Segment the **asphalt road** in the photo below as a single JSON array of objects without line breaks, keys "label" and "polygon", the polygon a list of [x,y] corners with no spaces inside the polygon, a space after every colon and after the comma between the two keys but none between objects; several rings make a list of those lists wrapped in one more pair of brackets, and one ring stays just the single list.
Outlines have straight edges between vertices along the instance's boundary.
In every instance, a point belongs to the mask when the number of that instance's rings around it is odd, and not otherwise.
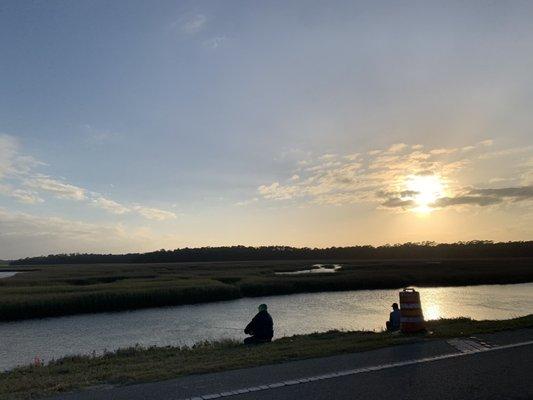
[{"label": "asphalt road", "polygon": [[[480,335],[476,340],[492,350],[472,353],[465,352],[445,341],[434,341],[394,347],[366,352],[252,368],[242,370],[192,376],[168,381],[111,388],[101,388],[54,397],[54,400],[86,400],[90,399],[113,400],[143,400],[150,399],[173,400],[203,396],[216,399],[217,394],[279,382],[362,368],[386,365],[390,367],[337,377],[330,377],[310,382],[294,384],[224,397],[231,400],[268,399],[340,399],[510,399],[533,399],[533,381],[531,371],[533,364],[533,344],[510,348],[497,348],[509,344],[533,341],[533,329],[489,335]],[[424,359],[425,362],[390,366],[394,363]],[[427,362],[428,358],[437,358]]]},{"label": "asphalt road", "polygon": [[312,399],[319,400],[334,399],[338,400],[369,399],[392,399],[396,400],[419,399],[533,399],[533,379],[531,367],[533,366],[533,345],[526,348],[517,348],[487,353],[480,353],[463,357],[422,364],[343,377],[245,394],[231,397],[236,400],[255,399]]}]

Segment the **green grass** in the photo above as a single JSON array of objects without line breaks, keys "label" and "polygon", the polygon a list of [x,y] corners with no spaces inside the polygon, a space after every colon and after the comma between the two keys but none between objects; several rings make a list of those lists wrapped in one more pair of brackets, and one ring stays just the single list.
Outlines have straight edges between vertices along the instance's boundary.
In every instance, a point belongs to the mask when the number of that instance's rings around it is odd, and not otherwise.
[{"label": "green grass", "polygon": [[284,272],[307,268],[315,262],[328,262],[323,260],[309,261],[274,261],[132,264],[112,264],[11,267],[25,272],[6,279],[0,279],[0,321],[85,313],[112,311],[215,301],[257,296],[324,291],[397,288],[411,285],[422,286],[443,286],[529,282],[533,281],[533,263],[531,258],[496,259],[427,260],[334,261],[343,265],[343,269],[336,274],[318,275],[279,276],[274,272]]},{"label": "green grass", "polygon": [[0,375],[0,397],[7,399],[29,399],[97,385],[119,385],[168,379],[186,375],[242,368],[308,358],[363,351],[394,345],[399,345],[424,340],[431,340],[522,328],[533,328],[533,315],[502,321],[476,321],[466,318],[430,321],[427,325],[432,334],[422,335],[400,335],[383,332],[346,332],[334,331],[282,338],[271,343],[253,347],[246,347],[235,341],[206,342],[190,347],[173,347],[151,348],[133,347],[96,357],[86,356],[66,357],[43,367],[23,367]]}]

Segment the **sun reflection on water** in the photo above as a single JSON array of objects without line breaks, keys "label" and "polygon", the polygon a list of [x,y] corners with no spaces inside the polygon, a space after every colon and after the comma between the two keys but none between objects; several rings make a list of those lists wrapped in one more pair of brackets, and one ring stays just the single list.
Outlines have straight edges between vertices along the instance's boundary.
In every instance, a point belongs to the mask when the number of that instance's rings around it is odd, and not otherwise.
[{"label": "sun reflection on water", "polygon": [[441,318],[441,313],[439,305],[430,303],[429,305],[426,305],[423,311],[424,315],[425,320],[432,320]]},{"label": "sun reflection on water", "polygon": [[[421,291],[421,295],[423,311],[424,318],[427,320],[432,320],[446,317],[445,316],[442,307],[446,302],[446,291],[441,290],[441,288],[424,288],[422,289],[417,289]],[[450,313],[454,314],[456,310],[454,310]],[[452,310],[448,310],[449,313]]]}]

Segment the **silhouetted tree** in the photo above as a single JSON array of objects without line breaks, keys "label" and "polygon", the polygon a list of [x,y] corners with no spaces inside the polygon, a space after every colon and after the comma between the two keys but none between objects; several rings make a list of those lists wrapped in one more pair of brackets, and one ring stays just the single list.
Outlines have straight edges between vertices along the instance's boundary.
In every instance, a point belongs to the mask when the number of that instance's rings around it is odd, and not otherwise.
[{"label": "silhouetted tree", "polygon": [[250,247],[243,246],[186,248],[171,250],[161,249],[157,251],[144,253],[112,254],[87,254],[83,253],[60,254],[19,259],[9,263],[13,265],[89,264],[106,263],[143,263],[176,262],[227,261],[323,259],[331,260],[368,259],[416,259],[439,258],[443,259],[454,258],[527,257],[533,257],[533,241],[498,242],[475,240],[475,241],[451,243],[452,244],[430,242],[395,244],[375,247],[367,245],[363,246],[316,248],[298,248],[286,246],[272,246]]}]

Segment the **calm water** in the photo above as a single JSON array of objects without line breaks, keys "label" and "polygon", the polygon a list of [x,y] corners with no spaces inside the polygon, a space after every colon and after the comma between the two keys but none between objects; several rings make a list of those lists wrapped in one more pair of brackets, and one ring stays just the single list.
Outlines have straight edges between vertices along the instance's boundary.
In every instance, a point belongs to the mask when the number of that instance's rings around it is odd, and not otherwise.
[{"label": "calm water", "polygon": [[[355,330],[360,329],[381,330],[388,315],[391,303],[398,301],[398,290],[374,290],[366,291],[331,292],[242,299],[231,301],[195,305],[150,309],[117,313],[93,314],[5,323],[0,323],[0,371],[31,362],[36,355],[47,361],[71,354],[87,354],[139,344],[146,346],[182,345],[204,340],[227,338],[244,339],[242,329],[255,313],[258,304],[266,302],[275,321],[275,337],[338,329]],[[476,319],[504,319],[533,313],[533,283],[523,284],[436,288],[420,288],[423,309],[426,319],[466,316]]]},{"label": "calm water", "polygon": [[5,278],[7,278],[15,275],[20,272],[14,271],[9,271],[5,272],[0,272],[0,279]]},{"label": "calm water", "polygon": [[276,272],[275,275],[291,275],[312,274],[335,273],[343,267],[337,264],[326,265],[322,264],[314,264],[311,269],[306,269],[288,272]]}]

